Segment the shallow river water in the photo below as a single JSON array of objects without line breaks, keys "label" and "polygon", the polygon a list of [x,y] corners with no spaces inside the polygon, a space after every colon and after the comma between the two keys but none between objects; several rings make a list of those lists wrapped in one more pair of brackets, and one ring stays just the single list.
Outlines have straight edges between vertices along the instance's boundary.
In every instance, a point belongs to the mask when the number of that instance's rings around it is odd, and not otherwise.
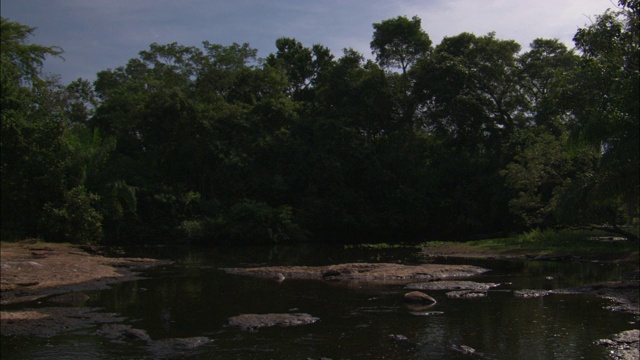
[{"label": "shallow river water", "polygon": [[[470,260],[444,260],[424,257],[415,249],[378,249],[304,245],[295,246],[232,248],[214,250],[153,248],[130,250],[129,255],[174,259],[175,264],[144,272],[148,279],[118,284],[107,290],[86,293],[91,297],[83,306],[100,307],[102,311],[119,314],[125,318],[121,323],[146,331],[153,340],[204,336],[214,340],[193,350],[164,351],[137,340],[115,342],[96,334],[99,326],[70,332],[50,338],[20,337],[3,338],[1,359],[321,359],[606,359],[606,348],[593,342],[639,326],[635,316],[604,309],[611,301],[586,295],[557,295],[527,299],[515,298],[512,291],[520,289],[557,289],[622,278],[632,270],[627,266],[581,262]],[[324,265],[348,262],[398,262],[403,264],[434,263],[462,263],[484,267],[492,270],[469,280],[504,284],[491,290],[485,299],[448,299],[444,291],[425,291],[439,301],[430,311],[438,311],[441,315],[417,316],[403,303],[404,285],[337,281],[287,279],[280,283],[271,279],[226,274],[219,268],[279,265]],[[307,313],[320,319],[315,323],[303,326],[263,328],[251,333],[229,325],[229,317],[242,314],[289,313]],[[462,346],[473,348],[476,353],[471,356],[453,350]]]}]

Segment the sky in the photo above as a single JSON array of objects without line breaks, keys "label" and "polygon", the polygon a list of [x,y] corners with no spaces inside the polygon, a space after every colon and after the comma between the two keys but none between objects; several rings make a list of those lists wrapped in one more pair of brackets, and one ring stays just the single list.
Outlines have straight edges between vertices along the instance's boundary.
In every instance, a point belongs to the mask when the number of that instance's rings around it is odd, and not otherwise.
[{"label": "sky", "polygon": [[338,59],[346,48],[353,48],[368,58],[372,58],[369,44],[373,34],[372,24],[399,16],[419,16],[422,20],[422,27],[436,46],[445,37],[470,32],[480,36],[495,30],[497,38],[515,40],[526,50],[535,38],[556,38],[573,48],[572,39],[578,29],[591,23],[594,17],[615,6],[613,0],[25,0],[1,0],[0,5],[2,17],[37,28],[30,42],[49,46],[56,45],[64,49],[63,59],[49,58],[45,63],[45,72],[59,75],[64,84],[80,77],[91,81],[95,80],[98,71],[124,66],[129,59],[136,57],[152,43],[165,44],[176,42],[181,45],[200,47],[203,41],[224,45],[249,43],[251,47],[257,49],[259,57],[265,57],[276,51],[275,40],[281,37],[294,38],[308,47],[318,43],[328,47]]}]

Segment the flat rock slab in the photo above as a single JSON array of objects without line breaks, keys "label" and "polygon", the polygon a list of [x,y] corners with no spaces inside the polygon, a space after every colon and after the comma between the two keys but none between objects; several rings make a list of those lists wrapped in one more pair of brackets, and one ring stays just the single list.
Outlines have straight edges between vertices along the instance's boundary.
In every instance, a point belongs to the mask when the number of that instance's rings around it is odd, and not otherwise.
[{"label": "flat rock slab", "polygon": [[407,265],[388,263],[348,263],[335,265],[310,267],[306,266],[286,266],[243,268],[226,268],[222,270],[230,274],[248,275],[273,278],[314,279],[342,280],[387,281],[424,280],[428,281],[447,278],[468,277],[490,271],[487,269],[469,265],[449,265],[433,264]]},{"label": "flat rock slab", "polygon": [[539,290],[525,289],[521,289],[523,290],[518,290],[514,291],[514,296],[518,298],[534,298],[543,297],[549,295],[553,293],[553,291],[549,290]]},{"label": "flat rock slab", "polygon": [[260,328],[265,327],[279,326],[283,327],[305,325],[315,323],[319,318],[303,313],[297,313],[283,314],[274,313],[270,314],[245,314],[236,316],[229,318],[229,325],[239,327],[245,331],[256,331]]},{"label": "flat rock slab", "polygon": [[446,294],[448,298],[459,298],[468,299],[479,298],[483,298],[487,296],[487,291],[481,290],[457,290],[459,291],[455,291],[447,292]]},{"label": "flat rock slab", "polygon": [[4,336],[24,336],[51,337],[65,332],[88,328],[98,324],[117,323],[125,319],[114,313],[105,313],[99,312],[100,308],[78,307],[42,307],[44,308],[0,311],[0,333]]},{"label": "flat rock slab", "polygon": [[424,290],[464,290],[485,291],[493,287],[499,286],[501,284],[493,283],[481,283],[470,281],[434,281],[432,282],[428,282],[416,283],[408,284],[405,288],[409,289]]},{"label": "flat rock slab", "polygon": [[596,341],[595,343],[607,347],[610,354],[611,358],[629,360],[633,359],[634,360],[640,358],[640,330],[636,329],[622,332],[613,336],[613,339],[601,339]]}]

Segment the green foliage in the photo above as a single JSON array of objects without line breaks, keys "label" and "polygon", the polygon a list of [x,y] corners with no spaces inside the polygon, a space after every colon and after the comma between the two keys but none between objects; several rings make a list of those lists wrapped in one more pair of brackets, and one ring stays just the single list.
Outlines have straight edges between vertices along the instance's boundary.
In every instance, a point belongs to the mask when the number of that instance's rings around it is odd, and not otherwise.
[{"label": "green foliage", "polygon": [[103,236],[102,229],[102,215],[94,208],[100,197],[85,190],[85,188],[80,186],[72,189],[65,194],[62,201],[58,204],[48,203],[44,206],[44,216],[40,225],[42,234],[47,241],[60,242],[69,242],[77,244],[94,243],[101,241]]},{"label": "green foliage", "polygon": [[[40,80],[41,76],[40,72],[44,61],[47,56],[60,56],[64,50],[56,46],[49,47],[36,44],[28,44],[27,41],[36,29],[16,22],[9,21],[9,19],[2,17],[0,20],[0,45],[3,67],[9,64],[18,70],[12,80],[17,80],[29,84],[35,84]],[[3,82],[9,79],[3,78]]]},{"label": "green foliage", "polygon": [[276,39],[276,52],[261,60],[248,43],[225,46],[204,41],[201,47],[154,43],[120,67],[99,72],[93,85],[80,78],[65,87],[38,73],[45,56],[59,56],[60,49],[26,43],[34,29],[3,19],[1,83],[2,146],[2,237],[39,236],[38,230],[55,241],[103,241],[107,243],[188,241],[208,243],[268,243],[307,240],[369,242],[387,239],[420,240],[435,237],[462,239],[476,235],[574,225],[606,225],[614,230],[637,219],[638,163],[638,63],[637,1],[621,1],[622,11],[605,13],[591,26],[575,34],[579,55],[554,39],[536,39],[525,53],[515,41],[498,39],[493,32],[482,36],[466,33],[447,37],[434,49],[418,18],[395,17],[375,24],[371,45],[377,64],[349,48],[337,59],[320,43],[308,48],[293,38]]},{"label": "green foliage", "polygon": [[556,225],[558,220],[556,216],[560,210],[560,205],[566,197],[568,189],[576,182],[582,181],[592,173],[596,163],[598,154],[592,151],[581,151],[571,154],[565,149],[566,137],[556,137],[546,133],[539,134],[529,133],[523,133],[522,149],[514,159],[501,173],[505,178],[506,184],[517,192],[516,196],[511,199],[509,203],[511,211],[522,219],[527,227],[550,226]]},{"label": "green foliage", "polygon": [[293,209],[289,206],[283,206],[274,208],[265,203],[247,199],[234,204],[224,216],[219,221],[218,227],[222,238],[235,243],[274,243],[281,242],[300,241],[305,239],[305,235],[303,231],[294,220],[293,215]]},{"label": "green foliage", "polygon": [[42,210],[43,203],[59,200],[65,191],[65,165],[69,157],[69,153],[62,138],[65,128],[58,118],[58,107],[55,101],[61,92],[55,81],[42,78],[40,73],[42,62],[47,55],[57,55],[62,51],[57,48],[26,43],[34,29],[2,18],[0,69],[0,114],[1,120],[0,165],[1,197],[1,224],[3,238],[16,237],[37,236],[37,224],[43,215]]},{"label": "green foliage", "polygon": [[382,67],[399,67],[403,74],[420,58],[426,55],[430,48],[432,43],[427,33],[424,32],[421,27],[421,19],[415,15],[411,20],[404,16],[400,16],[395,18],[386,20],[380,23],[373,23],[374,30],[373,39],[370,44],[371,49],[377,60]]},{"label": "green foliage", "polygon": [[577,74],[581,82],[575,89],[575,96],[579,102],[575,108],[577,120],[573,132],[574,142],[600,148],[602,155],[597,169],[590,182],[581,185],[589,199],[598,203],[613,202],[626,209],[627,222],[632,223],[639,213],[640,171],[640,83],[640,30],[638,24],[638,1],[620,1],[621,11],[608,11],[597,17],[595,22],[588,27],[579,29],[574,38],[577,48],[583,52],[582,62]]}]

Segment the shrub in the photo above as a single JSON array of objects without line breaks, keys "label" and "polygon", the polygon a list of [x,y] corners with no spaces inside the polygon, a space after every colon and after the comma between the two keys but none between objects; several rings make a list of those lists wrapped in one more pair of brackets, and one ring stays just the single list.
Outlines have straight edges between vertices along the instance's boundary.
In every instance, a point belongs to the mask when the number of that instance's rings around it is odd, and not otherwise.
[{"label": "shrub", "polygon": [[102,215],[92,206],[99,200],[98,196],[89,192],[82,186],[78,186],[65,193],[63,201],[56,206],[50,202],[44,205],[44,216],[40,223],[41,230],[45,240],[55,242],[86,243],[95,243],[101,241],[103,237],[102,226]]}]

